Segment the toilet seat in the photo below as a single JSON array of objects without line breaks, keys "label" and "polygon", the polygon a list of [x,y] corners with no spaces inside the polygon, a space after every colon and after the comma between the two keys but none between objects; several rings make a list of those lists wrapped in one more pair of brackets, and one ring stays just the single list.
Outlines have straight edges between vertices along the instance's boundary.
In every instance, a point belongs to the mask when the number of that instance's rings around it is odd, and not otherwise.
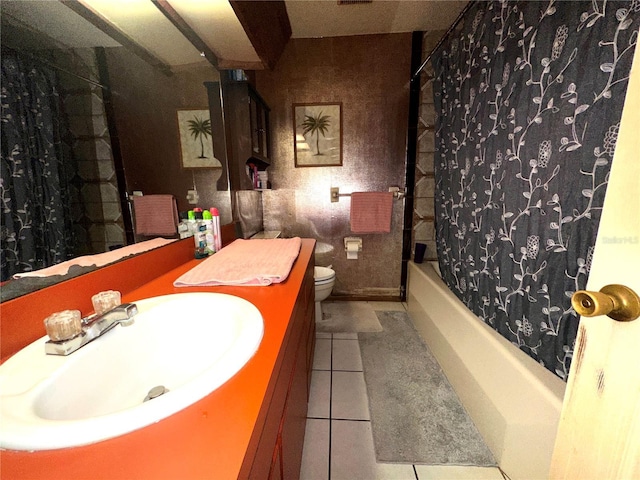
[{"label": "toilet seat", "polygon": [[316,285],[320,285],[332,282],[335,278],[335,271],[327,267],[323,267],[315,266],[314,269],[314,281]]},{"label": "toilet seat", "polygon": [[318,320],[322,320],[322,315],[321,302],[327,299],[330,295],[333,289],[335,283],[336,273],[332,268],[318,266],[314,266],[314,282],[315,318]]}]

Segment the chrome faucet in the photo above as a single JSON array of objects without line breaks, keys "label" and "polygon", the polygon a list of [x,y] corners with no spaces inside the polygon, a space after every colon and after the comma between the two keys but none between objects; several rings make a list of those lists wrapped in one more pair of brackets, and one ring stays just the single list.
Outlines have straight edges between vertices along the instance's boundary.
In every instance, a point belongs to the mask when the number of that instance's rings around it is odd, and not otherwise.
[{"label": "chrome faucet", "polygon": [[100,315],[91,315],[82,319],[82,330],[75,336],[69,339],[58,341],[48,340],[45,344],[45,353],[52,355],[61,355],[66,356],[76,351],[83,346],[98,338],[118,324],[125,326],[129,326],[135,321],[133,317],[138,313],[137,305],[130,303],[126,303],[118,306]]}]

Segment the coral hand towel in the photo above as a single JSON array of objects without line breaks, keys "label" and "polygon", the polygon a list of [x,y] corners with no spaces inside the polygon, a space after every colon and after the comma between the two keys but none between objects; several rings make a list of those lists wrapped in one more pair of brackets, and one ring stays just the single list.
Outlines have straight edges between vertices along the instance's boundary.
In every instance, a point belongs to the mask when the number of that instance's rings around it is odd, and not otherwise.
[{"label": "coral hand towel", "polygon": [[263,286],[283,282],[288,276],[301,248],[301,240],[298,236],[291,239],[260,239],[248,240],[238,239],[181,276],[174,283],[175,287],[194,286],[236,285]]},{"label": "coral hand towel", "polygon": [[355,192],[351,194],[351,204],[350,215],[351,231],[354,233],[389,233],[391,229],[391,217],[393,202],[393,192]]},{"label": "coral hand towel", "polygon": [[142,196],[133,196],[136,231],[138,235],[153,236],[157,235],[166,236],[176,235],[177,230],[178,216],[175,198],[171,195],[146,195]]}]

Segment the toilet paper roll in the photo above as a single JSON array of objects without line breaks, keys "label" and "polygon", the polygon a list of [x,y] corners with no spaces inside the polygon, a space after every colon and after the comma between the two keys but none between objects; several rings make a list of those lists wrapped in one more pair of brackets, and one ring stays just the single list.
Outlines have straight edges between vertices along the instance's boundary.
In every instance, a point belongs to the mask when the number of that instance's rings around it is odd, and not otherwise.
[{"label": "toilet paper roll", "polygon": [[347,245],[347,259],[356,259],[358,258],[358,254],[359,246],[357,242],[348,242]]}]

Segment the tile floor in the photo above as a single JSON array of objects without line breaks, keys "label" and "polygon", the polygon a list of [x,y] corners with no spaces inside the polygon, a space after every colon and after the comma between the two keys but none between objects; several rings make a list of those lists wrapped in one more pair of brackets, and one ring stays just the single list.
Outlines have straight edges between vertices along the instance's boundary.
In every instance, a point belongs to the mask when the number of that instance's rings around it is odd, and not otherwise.
[{"label": "tile floor", "polygon": [[[450,466],[436,466],[376,463],[366,389],[357,334],[337,334],[317,333],[306,431],[300,480],[503,480],[503,476],[498,468]],[[397,302],[370,302],[375,310],[405,310],[404,304]]]}]

